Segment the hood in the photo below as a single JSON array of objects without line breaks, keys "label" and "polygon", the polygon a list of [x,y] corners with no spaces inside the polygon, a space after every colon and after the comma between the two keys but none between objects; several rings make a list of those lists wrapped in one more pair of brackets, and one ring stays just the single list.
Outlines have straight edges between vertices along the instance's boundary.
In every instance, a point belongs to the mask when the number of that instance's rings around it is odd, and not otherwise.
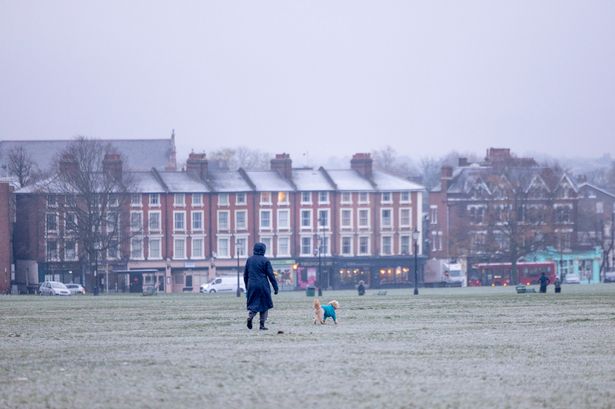
[{"label": "hood", "polygon": [[256,255],[264,255],[266,250],[266,245],[263,243],[259,243],[261,242],[254,244],[253,254]]}]

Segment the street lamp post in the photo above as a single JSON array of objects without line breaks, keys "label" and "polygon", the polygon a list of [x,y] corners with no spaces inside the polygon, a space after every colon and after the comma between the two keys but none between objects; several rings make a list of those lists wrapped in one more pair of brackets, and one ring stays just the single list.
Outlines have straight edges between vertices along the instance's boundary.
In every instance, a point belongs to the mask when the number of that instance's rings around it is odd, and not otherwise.
[{"label": "street lamp post", "polygon": [[239,245],[239,240],[236,240],[235,245],[236,254],[237,260],[237,284],[236,295],[237,297],[241,297],[240,276],[240,271],[239,248],[238,243]]},{"label": "street lamp post", "polygon": [[420,237],[420,234],[416,227],[412,233],[412,235],[414,242],[414,290],[413,295],[419,295],[418,288],[418,241]]}]

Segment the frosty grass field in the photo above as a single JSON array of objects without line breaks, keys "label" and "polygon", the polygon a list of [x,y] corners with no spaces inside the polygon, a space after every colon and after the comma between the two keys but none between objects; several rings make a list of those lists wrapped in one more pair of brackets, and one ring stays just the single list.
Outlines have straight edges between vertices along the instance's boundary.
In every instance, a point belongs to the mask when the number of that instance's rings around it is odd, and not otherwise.
[{"label": "frosty grass field", "polygon": [[530,294],[516,294],[513,288],[422,289],[419,296],[411,296],[411,289],[391,290],[382,297],[371,291],[359,298],[354,291],[326,292],[322,300],[339,299],[339,325],[314,326],[311,321],[311,299],[299,292],[282,294],[274,297],[275,308],[270,312],[269,331],[248,330],[245,326],[245,299],[227,295],[114,295],[57,298],[32,296],[0,296],[0,408],[424,408],[615,408],[615,285],[565,286],[562,294]]}]

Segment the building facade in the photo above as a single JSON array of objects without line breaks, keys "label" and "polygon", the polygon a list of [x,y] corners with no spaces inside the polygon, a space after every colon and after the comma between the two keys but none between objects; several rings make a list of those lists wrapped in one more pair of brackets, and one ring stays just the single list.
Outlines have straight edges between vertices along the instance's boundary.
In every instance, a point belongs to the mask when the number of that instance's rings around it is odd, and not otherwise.
[{"label": "building facade", "polygon": [[[127,171],[133,183],[124,204],[118,206],[113,221],[121,233],[116,248],[102,255],[95,277],[83,277],[79,244],[65,234],[64,226],[71,217],[63,206],[68,199],[62,194],[48,189],[48,184],[21,189],[16,193],[18,203],[17,230],[15,234],[18,277],[41,280],[50,278],[75,281],[113,291],[139,291],[146,285],[153,285],[166,292],[196,292],[202,284],[216,276],[242,273],[243,266],[254,244],[259,241],[267,244],[267,252],[283,289],[294,289],[313,284],[328,288],[350,288],[362,280],[373,287],[410,286],[413,279],[413,230],[422,235],[423,186],[373,169],[370,154],[354,154],[350,168],[338,170],[294,168],[288,154],[276,155],[267,171],[226,170],[210,169],[205,154],[193,154],[189,157],[184,171],[152,169],[148,171]],[[422,239],[416,241],[422,266]]]},{"label": "building facade", "polygon": [[485,160],[479,163],[469,163],[462,157],[456,169],[445,165],[441,170],[440,184],[430,195],[427,220],[430,257],[445,259],[458,259],[464,262],[471,273],[473,263],[518,260],[537,251],[552,248],[561,254],[572,254],[577,251],[591,251],[593,257],[596,246],[602,249],[602,271],[612,262],[613,195],[550,167],[538,165],[532,158],[517,158],[507,149],[490,148],[487,153]]}]

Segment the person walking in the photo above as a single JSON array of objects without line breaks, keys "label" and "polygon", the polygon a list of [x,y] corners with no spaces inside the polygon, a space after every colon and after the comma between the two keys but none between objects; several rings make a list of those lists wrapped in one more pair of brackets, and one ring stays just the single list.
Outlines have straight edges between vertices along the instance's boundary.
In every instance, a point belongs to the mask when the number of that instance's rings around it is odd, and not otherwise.
[{"label": "person walking", "polygon": [[363,296],[365,293],[365,288],[364,281],[362,280],[360,280],[358,284],[357,291],[359,296]]},{"label": "person walking", "polygon": [[271,293],[270,282],[274,290],[274,294],[278,295],[278,284],[273,272],[272,266],[268,258],[264,256],[266,249],[266,244],[258,242],[254,246],[253,251],[253,255],[248,258],[244,270],[244,281],[247,294],[247,307],[248,313],[247,328],[252,329],[254,316],[259,313],[260,324],[259,330],[269,330],[264,326],[268,316],[268,310],[273,308]]},{"label": "person walking", "polygon": [[559,278],[560,277],[556,277],[555,281],[554,282],[554,287],[555,293],[561,293],[561,282]]},{"label": "person walking", "polygon": [[542,272],[540,278],[539,277],[540,287],[540,293],[546,293],[547,291],[547,285],[548,285],[550,281],[548,277],[547,278],[544,272]]}]

